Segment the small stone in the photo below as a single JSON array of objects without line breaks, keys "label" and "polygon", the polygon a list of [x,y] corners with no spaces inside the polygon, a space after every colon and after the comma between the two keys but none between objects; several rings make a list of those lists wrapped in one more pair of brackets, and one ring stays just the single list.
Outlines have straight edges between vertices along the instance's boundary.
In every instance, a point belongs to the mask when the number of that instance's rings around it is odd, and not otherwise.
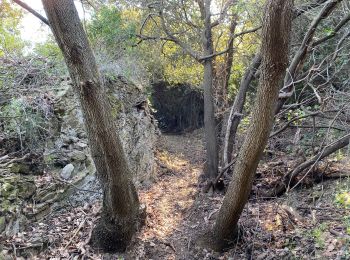
[{"label": "small stone", "polygon": [[71,164],[69,164],[65,166],[62,170],[60,174],[60,175],[62,178],[67,180],[67,179],[71,178],[72,174],[74,170],[74,166]]},{"label": "small stone", "polygon": [[0,250],[0,259],[5,260],[12,260],[13,258],[10,253],[6,250],[2,250],[1,252]]},{"label": "small stone", "polygon": [[86,154],[84,152],[75,150],[76,151],[72,151],[69,155],[70,158],[76,161],[84,161],[86,158]]},{"label": "small stone", "polygon": [[82,150],[87,147],[87,144],[82,142],[77,142],[76,145],[80,151],[81,150]]}]

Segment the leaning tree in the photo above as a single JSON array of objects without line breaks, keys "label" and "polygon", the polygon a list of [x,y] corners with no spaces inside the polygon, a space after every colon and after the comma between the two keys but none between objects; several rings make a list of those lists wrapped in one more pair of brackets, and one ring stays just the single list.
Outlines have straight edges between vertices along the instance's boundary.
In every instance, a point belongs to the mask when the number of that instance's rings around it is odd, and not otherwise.
[{"label": "leaning tree", "polygon": [[219,213],[212,234],[217,248],[225,247],[238,233],[238,221],[241,214],[250,194],[253,180],[259,161],[269,137],[270,132],[274,121],[275,109],[281,84],[288,64],[288,49],[290,38],[293,4],[294,0],[267,0],[263,22],[261,53],[262,57],[261,66],[261,72],[256,101],[255,102],[250,123],[234,169],[232,180],[229,186]]},{"label": "leaning tree", "polygon": [[92,233],[92,245],[96,248],[109,252],[125,250],[142,221],[139,200],[135,187],[132,181],[132,175],[128,165],[111,111],[111,107],[109,103],[104,85],[96,63],[94,55],[82,26],[73,0],[42,0],[43,5],[48,19],[40,15],[26,4],[18,0],[14,1],[49,25],[62,52],[73,84],[73,88],[82,108],[89,143],[93,160],[95,164],[98,177],[102,185],[103,193],[103,204],[101,216]]}]

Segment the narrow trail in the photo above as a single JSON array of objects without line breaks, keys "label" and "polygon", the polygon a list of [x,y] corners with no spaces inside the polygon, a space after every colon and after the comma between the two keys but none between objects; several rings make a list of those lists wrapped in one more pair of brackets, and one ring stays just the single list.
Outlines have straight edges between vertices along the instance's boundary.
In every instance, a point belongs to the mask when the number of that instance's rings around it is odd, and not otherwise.
[{"label": "narrow trail", "polygon": [[200,133],[196,132],[191,134],[179,135],[164,135],[160,137],[158,145],[157,156],[157,170],[154,182],[151,187],[140,192],[141,201],[147,205],[147,218],[145,226],[138,235],[132,250],[127,256],[131,259],[186,259],[186,250],[189,239],[185,234],[189,228],[186,221],[192,213],[192,209],[199,191],[198,183],[198,179],[202,171],[202,166],[204,162],[203,147]]}]

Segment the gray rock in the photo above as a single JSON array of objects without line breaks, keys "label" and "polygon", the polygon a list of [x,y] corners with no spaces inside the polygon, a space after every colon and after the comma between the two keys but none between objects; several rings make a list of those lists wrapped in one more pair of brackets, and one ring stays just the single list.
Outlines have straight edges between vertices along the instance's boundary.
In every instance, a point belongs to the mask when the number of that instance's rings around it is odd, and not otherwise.
[{"label": "gray rock", "polygon": [[73,150],[70,154],[69,152],[69,156],[72,160],[77,161],[82,161],[86,160],[86,156],[85,152],[80,151],[76,150]]},{"label": "gray rock", "polygon": [[[147,96],[145,91],[123,78],[122,81],[118,76],[112,78],[104,78],[108,96],[112,110],[112,115],[116,123],[118,133],[131,169],[134,174],[134,181],[142,182],[152,177],[154,173],[154,149],[157,138],[157,133],[158,129],[157,124],[151,113],[147,103]],[[84,122],[83,124],[82,112],[74,95],[70,85],[63,81],[61,85],[66,84],[62,89],[60,102],[57,104],[64,112],[62,118],[61,135],[68,137],[75,136],[80,139],[78,141],[69,139],[63,140],[70,143],[68,149],[75,149],[68,154],[71,159],[81,162],[89,162],[86,158],[87,148],[81,143],[87,143]],[[140,99],[144,104],[139,107]]]},{"label": "gray rock", "polygon": [[4,231],[6,227],[6,223],[5,216],[0,216],[0,234]]},{"label": "gray rock", "polygon": [[82,150],[87,147],[87,144],[82,142],[78,142],[74,145],[76,145],[77,149]]},{"label": "gray rock", "polygon": [[72,177],[72,174],[74,170],[74,168],[73,164],[67,164],[62,170],[60,174],[60,175],[62,178],[67,180],[68,179]]}]

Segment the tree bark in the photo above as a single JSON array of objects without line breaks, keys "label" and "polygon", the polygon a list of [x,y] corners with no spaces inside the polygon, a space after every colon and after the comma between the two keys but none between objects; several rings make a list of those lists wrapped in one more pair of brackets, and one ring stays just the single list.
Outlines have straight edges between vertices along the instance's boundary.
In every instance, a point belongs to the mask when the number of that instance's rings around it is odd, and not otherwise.
[{"label": "tree bark", "polygon": [[256,101],[253,109],[251,121],[234,169],[233,178],[229,186],[213,230],[213,236],[215,247],[221,249],[228,245],[238,232],[238,220],[248,199],[251,190],[253,179],[261,156],[268,139],[274,120],[274,113],[278,97],[279,88],[283,78],[288,62],[288,50],[289,44],[293,5],[293,0],[268,0],[265,9],[262,37],[262,45],[261,49],[262,57],[261,73]]},{"label": "tree bark", "polygon": [[138,227],[139,222],[139,202],[137,193],[132,181],[132,177],[113,119],[110,106],[103,83],[96,64],[95,59],[80,21],[73,0],[42,0],[53,34],[63,54],[72,80],[75,93],[78,97],[81,105],[89,142],[98,177],[102,185],[103,191],[103,206],[100,220],[95,227],[92,234],[92,242],[93,246],[107,252],[124,251]]},{"label": "tree bark", "polygon": [[[213,86],[213,57],[209,57],[203,61],[204,71],[204,79],[203,83],[204,95],[204,125],[205,133],[206,155],[206,174],[209,179],[215,179],[218,169],[218,138],[216,125],[214,105]],[[209,56],[213,54],[213,49],[212,36],[211,25],[210,0],[205,0],[204,5],[204,21],[205,29],[203,37],[203,42],[204,56]]]}]

